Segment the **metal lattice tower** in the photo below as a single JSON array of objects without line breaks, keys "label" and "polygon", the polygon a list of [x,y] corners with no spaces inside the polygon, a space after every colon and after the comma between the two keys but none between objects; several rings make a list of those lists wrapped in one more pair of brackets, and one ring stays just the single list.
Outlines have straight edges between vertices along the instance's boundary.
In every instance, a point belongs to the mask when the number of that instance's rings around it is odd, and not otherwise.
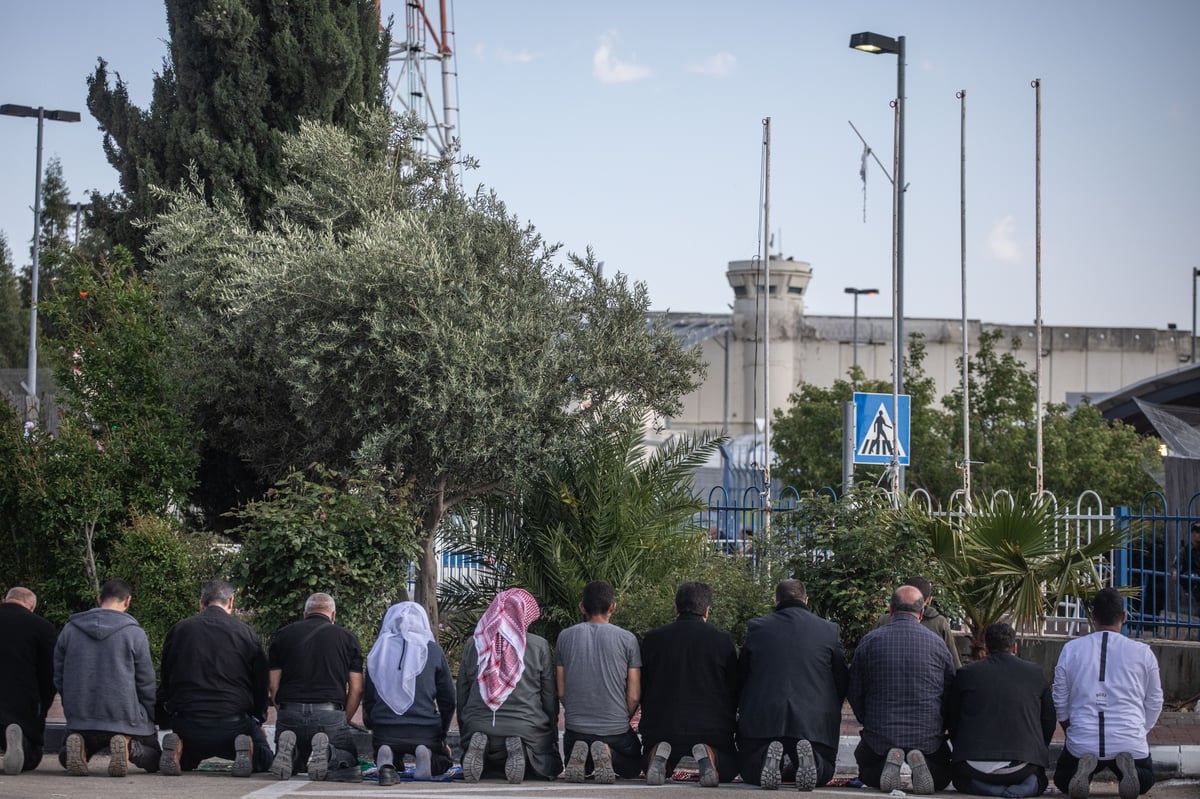
[{"label": "metal lattice tower", "polygon": [[[394,112],[414,114],[426,127],[426,136],[418,145],[425,154],[436,157],[452,153],[456,146],[457,96],[457,76],[453,50],[453,33],[448,24],[450,0],[436,0],[432,4],[421,0],[405,0],[405,25],[402,39],[396,30],[389,52],[389,105]],[[431,84],[428,73],[430,63],[436,64],[435,81]],[[431,19],[426,6],[437,5],[437,19]]]}]

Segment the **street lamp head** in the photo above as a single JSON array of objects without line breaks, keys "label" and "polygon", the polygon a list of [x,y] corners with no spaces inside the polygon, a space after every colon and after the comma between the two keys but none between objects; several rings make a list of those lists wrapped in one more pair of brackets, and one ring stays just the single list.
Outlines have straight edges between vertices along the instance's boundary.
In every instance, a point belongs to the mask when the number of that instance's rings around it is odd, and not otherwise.
[{"label": "street lamp head", "polygon": [[851,35],[849,48],[875,54],[880,54],[884,53],[899,54],[901,49],[899,41],[893,38],[870,32],[864,32]]},{"label": "street lamp head", "polygon": [[844,288],[844,293],[858,295],[876,295],[880,292],[877,289],[871,288],[864,289],[849,287]]},{"label": "street lamp head", "polygon": [[32,107],[13,104],[4,104],[0,106],[0,115],[20,117],[38,117],[38,109]]},{"label": "street lamp head", "polygon": [[73,122],[81,122],[81,116],[79,112],[63,110],[48,110],[14,104],[2,104],[0,108],[0,115],[37,118],[41,111],[42,118],[54,121]]},{"label": "street lamp head", "polygon": [[65,122],[81,122],[81,116],[79,112],[63,110],[52,110],[43,112],[46,119]]}]

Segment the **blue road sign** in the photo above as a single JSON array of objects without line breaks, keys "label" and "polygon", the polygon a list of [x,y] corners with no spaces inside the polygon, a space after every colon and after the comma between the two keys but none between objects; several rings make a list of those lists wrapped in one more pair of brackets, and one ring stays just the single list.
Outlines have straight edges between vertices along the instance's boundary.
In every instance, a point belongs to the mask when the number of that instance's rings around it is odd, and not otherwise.
[{"label": "blue road sign", "polygon": [[890,464],[893,459],[893,437],[898,448],[898,462],[906,467],[909,463],[910,431],[910,395],[898,395],[898,409],[894,412],[892,394],[880,394],[856,392],[854,396],[856,427],[854,464]]}]

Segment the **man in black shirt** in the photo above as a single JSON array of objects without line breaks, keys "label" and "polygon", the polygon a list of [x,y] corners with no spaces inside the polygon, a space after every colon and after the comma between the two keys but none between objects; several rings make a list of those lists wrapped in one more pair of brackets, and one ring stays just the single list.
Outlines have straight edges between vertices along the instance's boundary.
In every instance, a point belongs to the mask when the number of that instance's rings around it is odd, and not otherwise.
[{"label": "man in black shirt", "polygon": [[41,759],[46,714],[55,696],[53,662],[57,632],[51,623],[33,613],[38,599],[33,592],[23,587],[15,587],[9,590],[0,608],[0,641],[4,642],[4,656],[0,658],[0,724],[5,732],[4,773],[11,776],[36,768]]},{"label": "man in black shirt", "polygon": [[204,758],[219,757],[234,760],[233,775],[239,777],[269,770],[273,757],[261,725],[266,716],[268,700],[267,662],[259,639],[250,627],[232,615],[234,587],[224,580],[210,580],[203,585],[200,598],[200,613],[176,623],[167,634],[162,651],[157,711],[160,727],[174,730],[164,737],[159,772],[172,777],[194,769]]},{"label": "man in black shirt", "polygon": [[270,770],[279,779],[290,779],[294,763],[306,761],[309,780],[361,781],[356,749],[348,723],[359,707],[363,690],[363,660],[358,639],[352,632],[335,625],[336,607],[333,597],[324,593],[315,593],[307,598],[304,619],[286,626],[277,633],[270,647],[268,662],[271,695],[278,710],[276,730],[276,754]]},{"label": "man in black shirt", "polygon": [[711,787],[734,778],[738,771],[735,740],[738,688],[737,655],[731,636],[707,623],[712,599],[712,588],[700,581],[680,584],[675,597],[676,621],[647,632],[642,643],[642,715],[639,728],[642,737],[647,783],[660,786],[682,756],[691,753],[699,765],[701,786]]}]

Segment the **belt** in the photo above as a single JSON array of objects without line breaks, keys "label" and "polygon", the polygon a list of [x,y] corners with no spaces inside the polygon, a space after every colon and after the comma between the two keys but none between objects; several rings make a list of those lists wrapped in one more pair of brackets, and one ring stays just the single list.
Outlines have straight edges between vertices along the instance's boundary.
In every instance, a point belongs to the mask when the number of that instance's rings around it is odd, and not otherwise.
[{"label": "belt", "polygon": [[344,705],[340,703],[327,702],[321,703],[295,703],[289,702],[279,704],[280,709],[322,710],[344,710]]}]

